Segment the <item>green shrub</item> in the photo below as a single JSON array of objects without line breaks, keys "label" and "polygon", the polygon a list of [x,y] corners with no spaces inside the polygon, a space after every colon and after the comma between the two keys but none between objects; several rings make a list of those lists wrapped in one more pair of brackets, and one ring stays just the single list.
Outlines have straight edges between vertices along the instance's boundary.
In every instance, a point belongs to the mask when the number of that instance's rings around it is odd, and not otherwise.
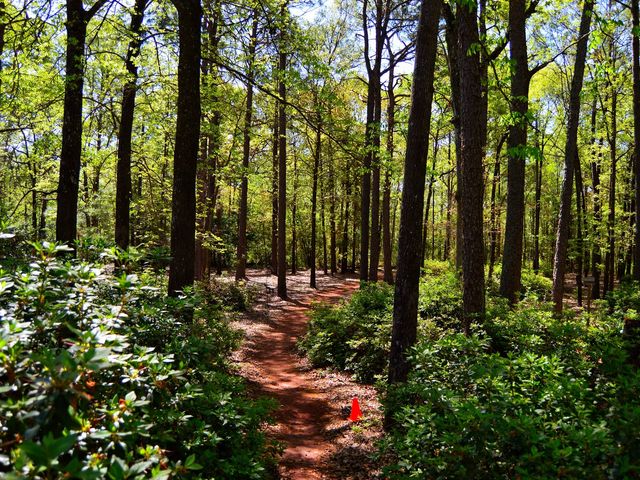
[{"label": "green shrub", "polygon": [[23,271],[0,274],[0,381],[0,470],[6,478],[134,478],[149,477],[262,478],[269,460],[268,446],[260,428],[272,406],[268,401],[251,401],[245,396],[242,381],[225,372],[225,359],[237,342],[218,306],[212,308],[193,295],[164,302],[160,290],[140,285],[135,274],[113,278],[93,266],[76,262],[63,262],[58,255],[64,248],[48,244],[36,246],[37,258]]},{"label": "green shrub", "polygon": [[[551,296],[553,283],[551,279],[540,273],[535,273],[532,269],[522,268],[521,283],[522,288],[520,294],[521,300],[527,299],[541,301],[551,301]],[[489,295],[497,296],[499,290],[501,271],[501,265],[499,264],[494,267],[493,277],[487,279],[488,291]]]},{"label": "green shrub", "polygon": [[548,311],[523,310],[507,313],[501,318],[492,318],[486,324],[487,334],[481,330],[470,338],[452,331],[435,341],[422,341],[415,347],[412,357],[414,368],[407,383],[388,391],[384,407],[396,419],[397,427],[387,439],[386,449],[395,455],[397,461],[387,472],[391,478],[478,479],[509,478],[634,478],[640,474],[640,434],[634,425],[640,418],[640,375],[628,362],[615,322],[589,327],[571,318],[555,319]]},{"label": "green shrub", "polygon": [[350,300],[337,307],[317,305],[312,312],[307,334],[299,343],[300,347],[308,356],[314,366],[323,367],[329,366],[352,373],[359,382],[371,383],[377,375],[386,371],[388,350],[390,343],[393,288],[389,285],[371,283],[353,294]]},{"label": "green shrub", "polygon": [[460,281],[456,273],[452,271],[450,271],[438,276],[427,276],[422,278],[420,282],[420,288],[418,309],[420,317],[424,320],[428,320],[432,322],[437,326],[443,329],[461,330],[463,310],[462,307],[462,294]]}]

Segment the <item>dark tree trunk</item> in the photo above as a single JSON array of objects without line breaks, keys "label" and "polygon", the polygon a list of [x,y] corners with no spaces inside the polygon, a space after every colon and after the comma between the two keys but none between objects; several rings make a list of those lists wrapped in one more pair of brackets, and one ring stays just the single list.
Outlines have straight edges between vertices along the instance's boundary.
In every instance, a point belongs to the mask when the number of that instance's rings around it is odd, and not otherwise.
[{"label": "dark tree trunk", "polygon": [[[452,175],[450,172],[447,176],[446,186],[447,188],[447,206],[446,215],[445,238],[443,257],[443,260],[447,261],[450,257],[451,242],[452,234],[452,227],[451,227],[453,203],[453,194]],[[449,131],[448,138],[447,154],[448,160],[448,165],[452,167],[451,144],[451,134]]]},{"label": "dark tree trunk", "polygon": [[317,124],[315,142],[314,159],[312,181],[311,223],[311,240],[310,265],[310,286],[316,289],[316,257],[317,203],[318,178],[321,155],[321,116],[318,104],[317,93],[315,99],[317,111],[316,120]]},{"label": "dark tree trunk", "polygon": [[533,269],[536,274],[540,271],[540,229],[541,207],[541,202],[543,154],[541,147],[540,136],[541,132],[536,134],[536,144],[538,153],[535,159],[535,201],[534,224],[534,246]]},{"label": "dark tree trunk", "polygon": [[[382,214],[383,252],[383,280],[389,284],[393,284],[392,249],[392,235],[390,221],[391,211],[391,169],[388,165],[385,169],[385,177],[383,191]],[[395,75],[395,58],[390,50],[390,64],[388,80],[387,93],[388,100],[387,107],[387,142],[386,146],[388,162],[393,163],[394,149],[395,117],[396,101],[394,89]]]},{"label": "dark tree trunk", "polygon": [[66,29],[67,35],[66,54],[64,108],[62,131],[62,141],[57,198],[56,241],[66,243],[72,246],[77,237],[77,222],[79,179],[81,164],[82,134],[82,111],[86,30],[88,19],[81,0],[67,0],[66,5],[67,12]]},{"label": "dark tree trunk", "polygon": [[337,244],[336,221],[336,204],[335,169],[333,156],[329,155],[329,196],[330,204],[329,202],[330,240],[329,249],[330,271],[332,275],[337,274],[337,261],[336,252]]},{"label": "dark tree trunk", "polygon": [[132,194],[131,169],[132,131],[134,118],[135,100],[137,89],[138,69],[136,61],[139,56],[142,43],[142,23],[147,0],[136,0],[131,17],[130,32],[132,37],[129,43],[125,65],[128,75],[127,80],[123,88],[121,115],[118,138],[115,220],[115,242],[121,249],[125,250],[129,247],[130,229],[130,210]]},{"label": "dark tree trunk", "polygon": [[279,113],[278,100],[275,103],[275,110],[273,128],[272,165],[272,213],[271,236],[271,273],[277,276],[278,266],[278,177],[278,155],[279,135],[278,126],[279,122],[278,111]]},{"label": "dark tree trunk", "polygon": [[244,123],[243,138],[242,177],[239,206],[238,229],[237,260],[235,279],[238,281],[246,278],[247,250],[247,227],[248,205],[248,175],[250,155],[251,137],[251,129],[253,110],[253,99],[254,63],[256,46],[258,23],[258,17],[257,10],[254,10],[250,41],[248,49],[247,88]]},{"label": "dark tree trunk", "polygon": [[596,101],[594,100],[591,113],[591,137],[592,153],[591,173],[592,177],[593,199],[593,216],[594,220],[592,229],[595,241],[592,244],[593,251],[592,256],[592,272],[594,279],[591,295],[593,299],[600,299],[600,265],[602,261],[600,248],[598,240],[598,227],[602,220],[601,208],[600,175],[601,168],[600,153],[596,154],[595,150],[596,140],[596,131],[597,109]]},{"label": "dark tree trunk", "polygon": [[345,185],[345,200],[344,219],[342,237],[342,245],[341,268],[341,273],[346,274],[348,270],[348,259],[349,239],[348,232],[349,228],[350,212],[351,188],[351,181],[349,167],[347,166]]},{"label": "dark tree trunk", "polygon": [[372,174],[371,197],[371,237],[369,271],[369,281],[377,282],[378,278],[378,272],[380,253],[380,179],[381,175],[380,156],[380,134],[381,112],[381,97],[380,74],[378,72],[378,80],[375,92],[374,119],[374,126],[372,142],[373,153],[372,158]]},{"label": "dark tree trunk", "polygon": [[449,74],[451,93],[451,103],[453,114],[452,122],[454,126],[455,141],[456,149],[456,190],[455,194],[456,214],[456,251],[455,264],[457,269],[461,269],[462,263],[463,219],[461,213],[460,191],[461,183],[461,155],[460,118],[460,100],[461,96],[459,54],[457,45],[458,41],[458,19],[446,3],[444,9],[446,22],[445,35],[448,56],[447,59]]},{"label": "dark tree trunk", "polygon": [[511,78],[511,110],[512,124],[509,128],[509,134],[507,142],[508,150],[507,197],[506,225],[500,286],[500,295],[508,299],[511,304],[518,302],[521,285],[523,250],[525,200],[525,164],[526,160],[528,99],[531,74],[529,70],[526,37],[526,0],[510,0],[509,19],[510,58],[513,71]]},{"label": "dark tree trunk", "polygon": [[484,107],[480,58],[479,53],[473,47],[479,43],[477,16],[477,6],[460,5],[457,11],[458,33],[458,58],[460,78],[460,138],[461,152],[460,175],[460,193],[462,229],[463,315],[464,332],[469,333],[471,322],[483,319],[485,308],[483,218],[483,174],[484,140],[486,133],[486,111]]},{"label": "dark tree trunk", "polygon": [[574,71],[571,85],[565,151],[565,169],[562,187],[561,199],[554,258],[553,291],[554,311],[559,315],[563,309],[564,282],[571,217],[571,211],[572,191],[575,161],[577,153],[577,142],[580,108],[580,96],[582,89],[588,43],[588,38],[591,22],[594,0],[585,0],[582,15],[578,39]]},{"label": "dark tree trunk", "polygon": [[635,196],[634,200],[635,206],[635,228],[633,254],[633,278],[640,282],[640,25],[639,0],[631,0],[632,20],[633,35],[632,44],[633,93],[634,137],[634,142],[633,165],[635,181]]},{"label": "dark tree trunk", "polygon": [[610,149],[610,158],[611,164],[608,206],[609,210],[607,222],[607,251],[605,257],[603,296],[614,289],[615,256],[615,234],[614,230],[615,220],[616,190],[617,164],[617,93],[615,90],[616,86],[611,85],[613,90],[610,116],[611,120],[611,126],[608,137]]},{"label": "dark tree trunk", "polygon": [[325,203],[326,191],[326,187],[324,179],[325,173],[324,164],[321,160],[320,167],[320,192],[321,214],[322,244],[323,242],[323,271],[326,276],[328,273],[328,254],[327,245],[326,226]]},{"label": "dark tree trunk", "polygon": [[293,189],[292,204],[291,227],[292,234],[291,251],[291,272],[293,276],[297,273],[297,201],[298,179],[297,156],[294,152],[293,167]]},{"label": "dark tree trunk", "polygon": [[[420,250],[416,248],[415,241],[421,235],[426,169],[426,160],[428,152],[431,109],[434,90],[434,77],[437,46],[438,23],[442,4],[442,0],[423,0],[421,7],[420,20],[418,28],[411,103],[404,168],[404,182],[402,192],[402,203],[398,249],[398,264],[395,287],[392,334],[388,380],[390,384],[406,381],[409,370],[406,352],[415,343],[417,332],[417,317],[420,264]],[[391,417],[386,417],[387,426],[391,425]]]},{"label": "dark tree trunk", "polygon": [[575,164],[575,175],[576,197],[576,275],[577,297],[578,306],[582,306],[583,292],[583,277],[584,243],[583,235],[584,213],[582,205],[583,203],[583,184],[581,168],[579,156],[576,153]]},{"label": "dark tree trunk", "polygon": [[496,258],[496,253],[498,241],[499,219],[497,208],[497,203],[496,199],[497,189],[501,177],[500,170],[501,151],[504,143],[507,137],[504,135],[501,136],[496,149],[496,157],[493,171],[490,204],[490,230],[489,234],[490,240],[490,245],[489,268],[488,277],[492,279]]},{"label": "dark tree trunk", "polygon": [[[278,71],[280,75],[279,84],[279,93],[278,124],[279,141],[278,152],[278,262],[278,277],[277,292],[279,297],[283,299],[287,299],[286,268],[286,180],[287,176],[286,167],[286,138],[287,132],[286,103],[286,86],[285,73],[287,62],[287,55],[284,49],[286,38],[284,31],[281,31],[280,36]],[[287,7],[284,3],[281,13],[283,17]]]},{"label": "dark tree trunk", "polygon": [[172,0],[178,14],[180,52],[178,66],[178,98],[174,162],[171,237],[171,261],[169,275],[169,295],[176,295],[185,287],[193,284],[194,278],[195,235],[196,219],[196,178],[199,142],[201,108],[200,100],[201,18],[202,14],[200,0]]},{"label": "dark tree trunk", "polygon": [[433,194],[435,179],[435,174],[434,174],[436,163],[438,150],[437,145],[437,138],[434,141],[434,150],[431,168],[431,172],[425,205],[425,211],[423,227],[421,247],[421,265],[425,265],[427,246],[427,241],[429,216],[431,211]]}]

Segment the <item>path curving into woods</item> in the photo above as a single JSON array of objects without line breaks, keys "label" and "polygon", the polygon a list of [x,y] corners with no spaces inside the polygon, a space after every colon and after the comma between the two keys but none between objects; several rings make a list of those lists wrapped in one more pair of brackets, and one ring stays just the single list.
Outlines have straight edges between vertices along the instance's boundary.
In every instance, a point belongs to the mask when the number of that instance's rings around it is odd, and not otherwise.
[{"label": "path curving into woods", "polygon": [[379,410],[373,387],[354,384],[347,375],[312,369],[306,360],[297,351],[295,342],[305,334],[309,310],[313,302],[336,303],[350,296],[359,286],[358,279],[318,275],[318,291],[308,288],[308,275],[304,273],[288,277],[289,300],[283,301],[272,295],[277,277],[258,272],[249,272],[249,281],[262,286],[265,292],[254,309],[238,323],[246,335],[242,348],[234,356],[242,374],[249,382],[253,394],[273,397],[280,406],[275,413],[276,425],[268,429],[268,433],[285,447],[278,469],[279,478],[286,480],[307,480],[341,478],[369,478],[365,472],[372,443],[371,438],[362,439],[354,438],[350,423],[346,418],[344,409],[353,395],[359,396],[364,410],[377,418]]}]

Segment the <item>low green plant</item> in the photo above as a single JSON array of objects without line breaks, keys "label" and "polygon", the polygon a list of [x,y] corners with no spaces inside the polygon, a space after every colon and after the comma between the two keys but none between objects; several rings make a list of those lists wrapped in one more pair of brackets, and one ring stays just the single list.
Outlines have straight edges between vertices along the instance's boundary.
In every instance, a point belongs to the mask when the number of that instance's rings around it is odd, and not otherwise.
[{"label": "low green plant", "polygon": [[352,373],[358,381],[369,383],[386,369],[388,352],[390,341],[393,288],[387,285],[370,283],[352,295],[350,300],[337,307],[322,305],[316,306],[312,312],[307,334],[299,343],[300,348],[304,351],[315,366],[329,366]]},{"label": "low green plant", "polygon": [[26,269],[0,273],[0,419],[0,468],[3,478],[213,478],[263,478],[270,461],[269,446],[260,428],[272,407],[272,402],[247,399],[242,381],[226,372],[226,359],[239,337],[230,329],[219,305],[210,306],[194,293],[166,301],[158,289],[140,284],[137,275],[125,274],[115,277],[90,264],[65,260],[60,255],[68,248],[48,243],[34,246],[36,256]]}]

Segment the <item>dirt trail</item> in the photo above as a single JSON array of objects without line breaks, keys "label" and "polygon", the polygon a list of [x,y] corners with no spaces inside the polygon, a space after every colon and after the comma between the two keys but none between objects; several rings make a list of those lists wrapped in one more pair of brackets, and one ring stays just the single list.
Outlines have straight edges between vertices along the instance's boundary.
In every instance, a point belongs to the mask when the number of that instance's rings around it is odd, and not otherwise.
[{"label": "dirt trail", "polygon": [[[336,459],[337,437],[351,428],[340,407],[349,400],[345,396],[361,393],[366,399],[372,397],[371,388],[352,384],[348,377],[342,376],[330,385],[319,383],[318,373],[310,368],[304,359],[296,353],[296,340],[305,334],[308,319],[307,315],[312,302],[335,303],[349,296],[358,286],[358,280],[320,275],[317,292],[308,288],[308,276],[304,274],[288,277],[289,300],[285,302],[274,296],[275,277],[252,272],[249,277],[251,282],[262,286],[268,294],[259,301],[255,311],[240,325],[247,334],[243,347],[236,355],[242,374],[252,383],[255,393],[272,397],[281,405],[275,414],[277,425],[269,430],[275,439],[283,443],[285,448],[280,464],[279,473],[282,479],[310,480],[334,478],[336,468],[328,464],[341,460]],[[338,478],[359,478],[359,476],[341,474]]]}]

